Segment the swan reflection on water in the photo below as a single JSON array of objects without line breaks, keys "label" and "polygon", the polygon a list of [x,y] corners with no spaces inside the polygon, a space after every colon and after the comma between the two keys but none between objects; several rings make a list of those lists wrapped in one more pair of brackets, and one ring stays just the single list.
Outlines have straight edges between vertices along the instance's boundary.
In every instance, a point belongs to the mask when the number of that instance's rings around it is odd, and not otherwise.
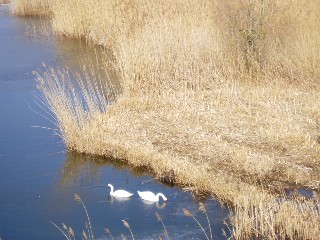
[{"label": "swan reflection on water", "polygon": [[108,201],[106,202],[113,204],[111,203],[118,202],[126,202],[132,200],[129,198],[118,198],[111,195],[109,196],[108,197]]},{"label": "swan reflection on water", "polygon": [[[159,209],[164,209],[166,207],[167,203],[165,202],[161,203],[161,204],[158,202],[151,201],[140,199],[143,204],[145,204],[147,208],[154,206]],[[121,203],[121,202],[124,203],[133,200],[130,198],[120,198],[114,197],[110,195],[108,198],[107,202],[111,204],[118,202]]]},{"label": "swan reflection on water", "polygon": [[151,205],[155,204],[155,206],[159,209],[163,209],[167,204],[168,203],[164,202],[161,204],[158,202],[150,201],[142,199],[141,200],[142,202],[147,205]]}]

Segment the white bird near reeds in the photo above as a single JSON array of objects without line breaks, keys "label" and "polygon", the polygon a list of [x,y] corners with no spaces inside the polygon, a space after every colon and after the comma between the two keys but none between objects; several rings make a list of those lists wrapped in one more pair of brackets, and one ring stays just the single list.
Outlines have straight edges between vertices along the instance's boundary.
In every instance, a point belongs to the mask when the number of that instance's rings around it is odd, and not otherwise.
[{"label": "white bird near reeds", "polygon": [[110,195],[117,198],[130,198],[130,197],[135,194],[133,194],[127,191],[123,190],[118,190],[114,191],[114,189],[113,185],[109,184],[108,183],[108,188],[111,188]]},{"label": "white bird near reeds", "polygon": [[142,192],[138,191],[138,195],[144,200],[154,202],[158,202],[160,198],[160,195],[164,201],[167,202],[168,202],[168,199],[164,196],[165,195],[161,193],[157,193],[156,196],[153,192],[149,191],[146,191]]}]

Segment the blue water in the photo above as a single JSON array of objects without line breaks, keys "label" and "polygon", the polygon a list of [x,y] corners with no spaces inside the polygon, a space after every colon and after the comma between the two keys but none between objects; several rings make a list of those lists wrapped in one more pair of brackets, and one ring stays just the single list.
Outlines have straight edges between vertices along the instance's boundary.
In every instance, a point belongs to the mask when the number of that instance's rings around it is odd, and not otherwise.
[{"label": "blue water", "polygon": [[[113,160],[80,154],[73,152],[67,152],[60,138],[54,134],[54,124],[37,113],[43,113],[34,102],[34,95],[39,96],[32,71],[36,69],[43,69],[42,63],[52,66],[62,66],[66,64],[72,69],[78,69],[80,59],[83,55],[95,56],[96,49],[76,40],[56,39],[32,33],[28,30],[42,22],[37,19],[10,16],[8,6],[0,6],[0,179],[0,240],[15,239],[66,239],[50,222],[51,221],[61,227],[62,222],[73,229],[76,234],[76,239],[81,239],[81,233],[85,228],[86,215],[83,208],[74,198],[74,194],[78,194],[88,210],[95,238],[100,239],[109,239],[103,228],[108,228],[117,240],[122,234],[130,239],[130,233],[120,220],[127,220],[136,239],[159,239],[159,235],[165,239],[161,222],[157,222],[156,211],[160,214],[169,234],[170,239],[205,239],[205,235],[192,219],[183,215],[182,209],[187,209],[194,214],[209,233],[205,215],[198,210],[198,203],[191,194],[176,187],[170,187],[155,181],[150,173],[129,168],[122,164],[115,164]],[[134,193],[138,190],[150,190],[163,193],[170,199],[167,204],[155,204],[148,205],[141,201],[136,193],[129,201],[120,201],[110,198],[106,185],[111,182],[116,189],[121,187]],[[215,239],[225,239],[222,235],[223,220],[227,218],[228,210],[221,208],[220,204],[210,197],[203,201],[206,205]]]}]

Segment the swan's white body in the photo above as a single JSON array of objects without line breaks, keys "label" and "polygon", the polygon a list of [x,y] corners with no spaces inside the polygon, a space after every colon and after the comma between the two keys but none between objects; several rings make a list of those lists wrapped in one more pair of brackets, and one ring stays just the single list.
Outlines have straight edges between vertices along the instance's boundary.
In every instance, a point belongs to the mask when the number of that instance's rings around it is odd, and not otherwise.
[{"label": "swan's white body", "polygon": [[108,184],[108,188],[111,188],[110,195],[114,197],[121,198],[130,198],[133,194],[124,190],[118,190],[114,191],[114,187],[110,184]]},{"label": "swan's white body", "polygon": [[158,202],[159,200],[160,195],[166,203],[169,200],[161,193],[159,193],[155,195],[153,192],[147,191],[142,192],[138,191],[138,195],[144,200],[150,201],[153,202]]}]

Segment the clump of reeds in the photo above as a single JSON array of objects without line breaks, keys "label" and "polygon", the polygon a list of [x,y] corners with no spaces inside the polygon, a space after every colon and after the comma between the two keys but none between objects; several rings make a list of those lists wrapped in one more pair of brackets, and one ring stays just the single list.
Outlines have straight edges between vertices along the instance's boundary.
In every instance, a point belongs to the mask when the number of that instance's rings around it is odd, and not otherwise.
[{"label": "clump of reeds", "polygon": [[83,66],[81,72],[77,73],[70,72],[68,69],[56,69],[50,68],[48,72],[34,72],[38,82],[37,87],[42,91],[43,95],[41,96],[35,96],[38,104],[45,111],[44,103],[48,105],[52,113],[47,113],[52,122],[56,124],[60,131],[59,135],[62,137],[69,149],[75,149],[76,143],[72,140],[81,139],[81,136],[87,135],[86,130],[93,119],[101,119],[100,114],[106,111],[111,102],[115,100],[115,93],[113,87],[108,79],[101,79],[96,69],[94,67],[87,70],[87,66]]}]

